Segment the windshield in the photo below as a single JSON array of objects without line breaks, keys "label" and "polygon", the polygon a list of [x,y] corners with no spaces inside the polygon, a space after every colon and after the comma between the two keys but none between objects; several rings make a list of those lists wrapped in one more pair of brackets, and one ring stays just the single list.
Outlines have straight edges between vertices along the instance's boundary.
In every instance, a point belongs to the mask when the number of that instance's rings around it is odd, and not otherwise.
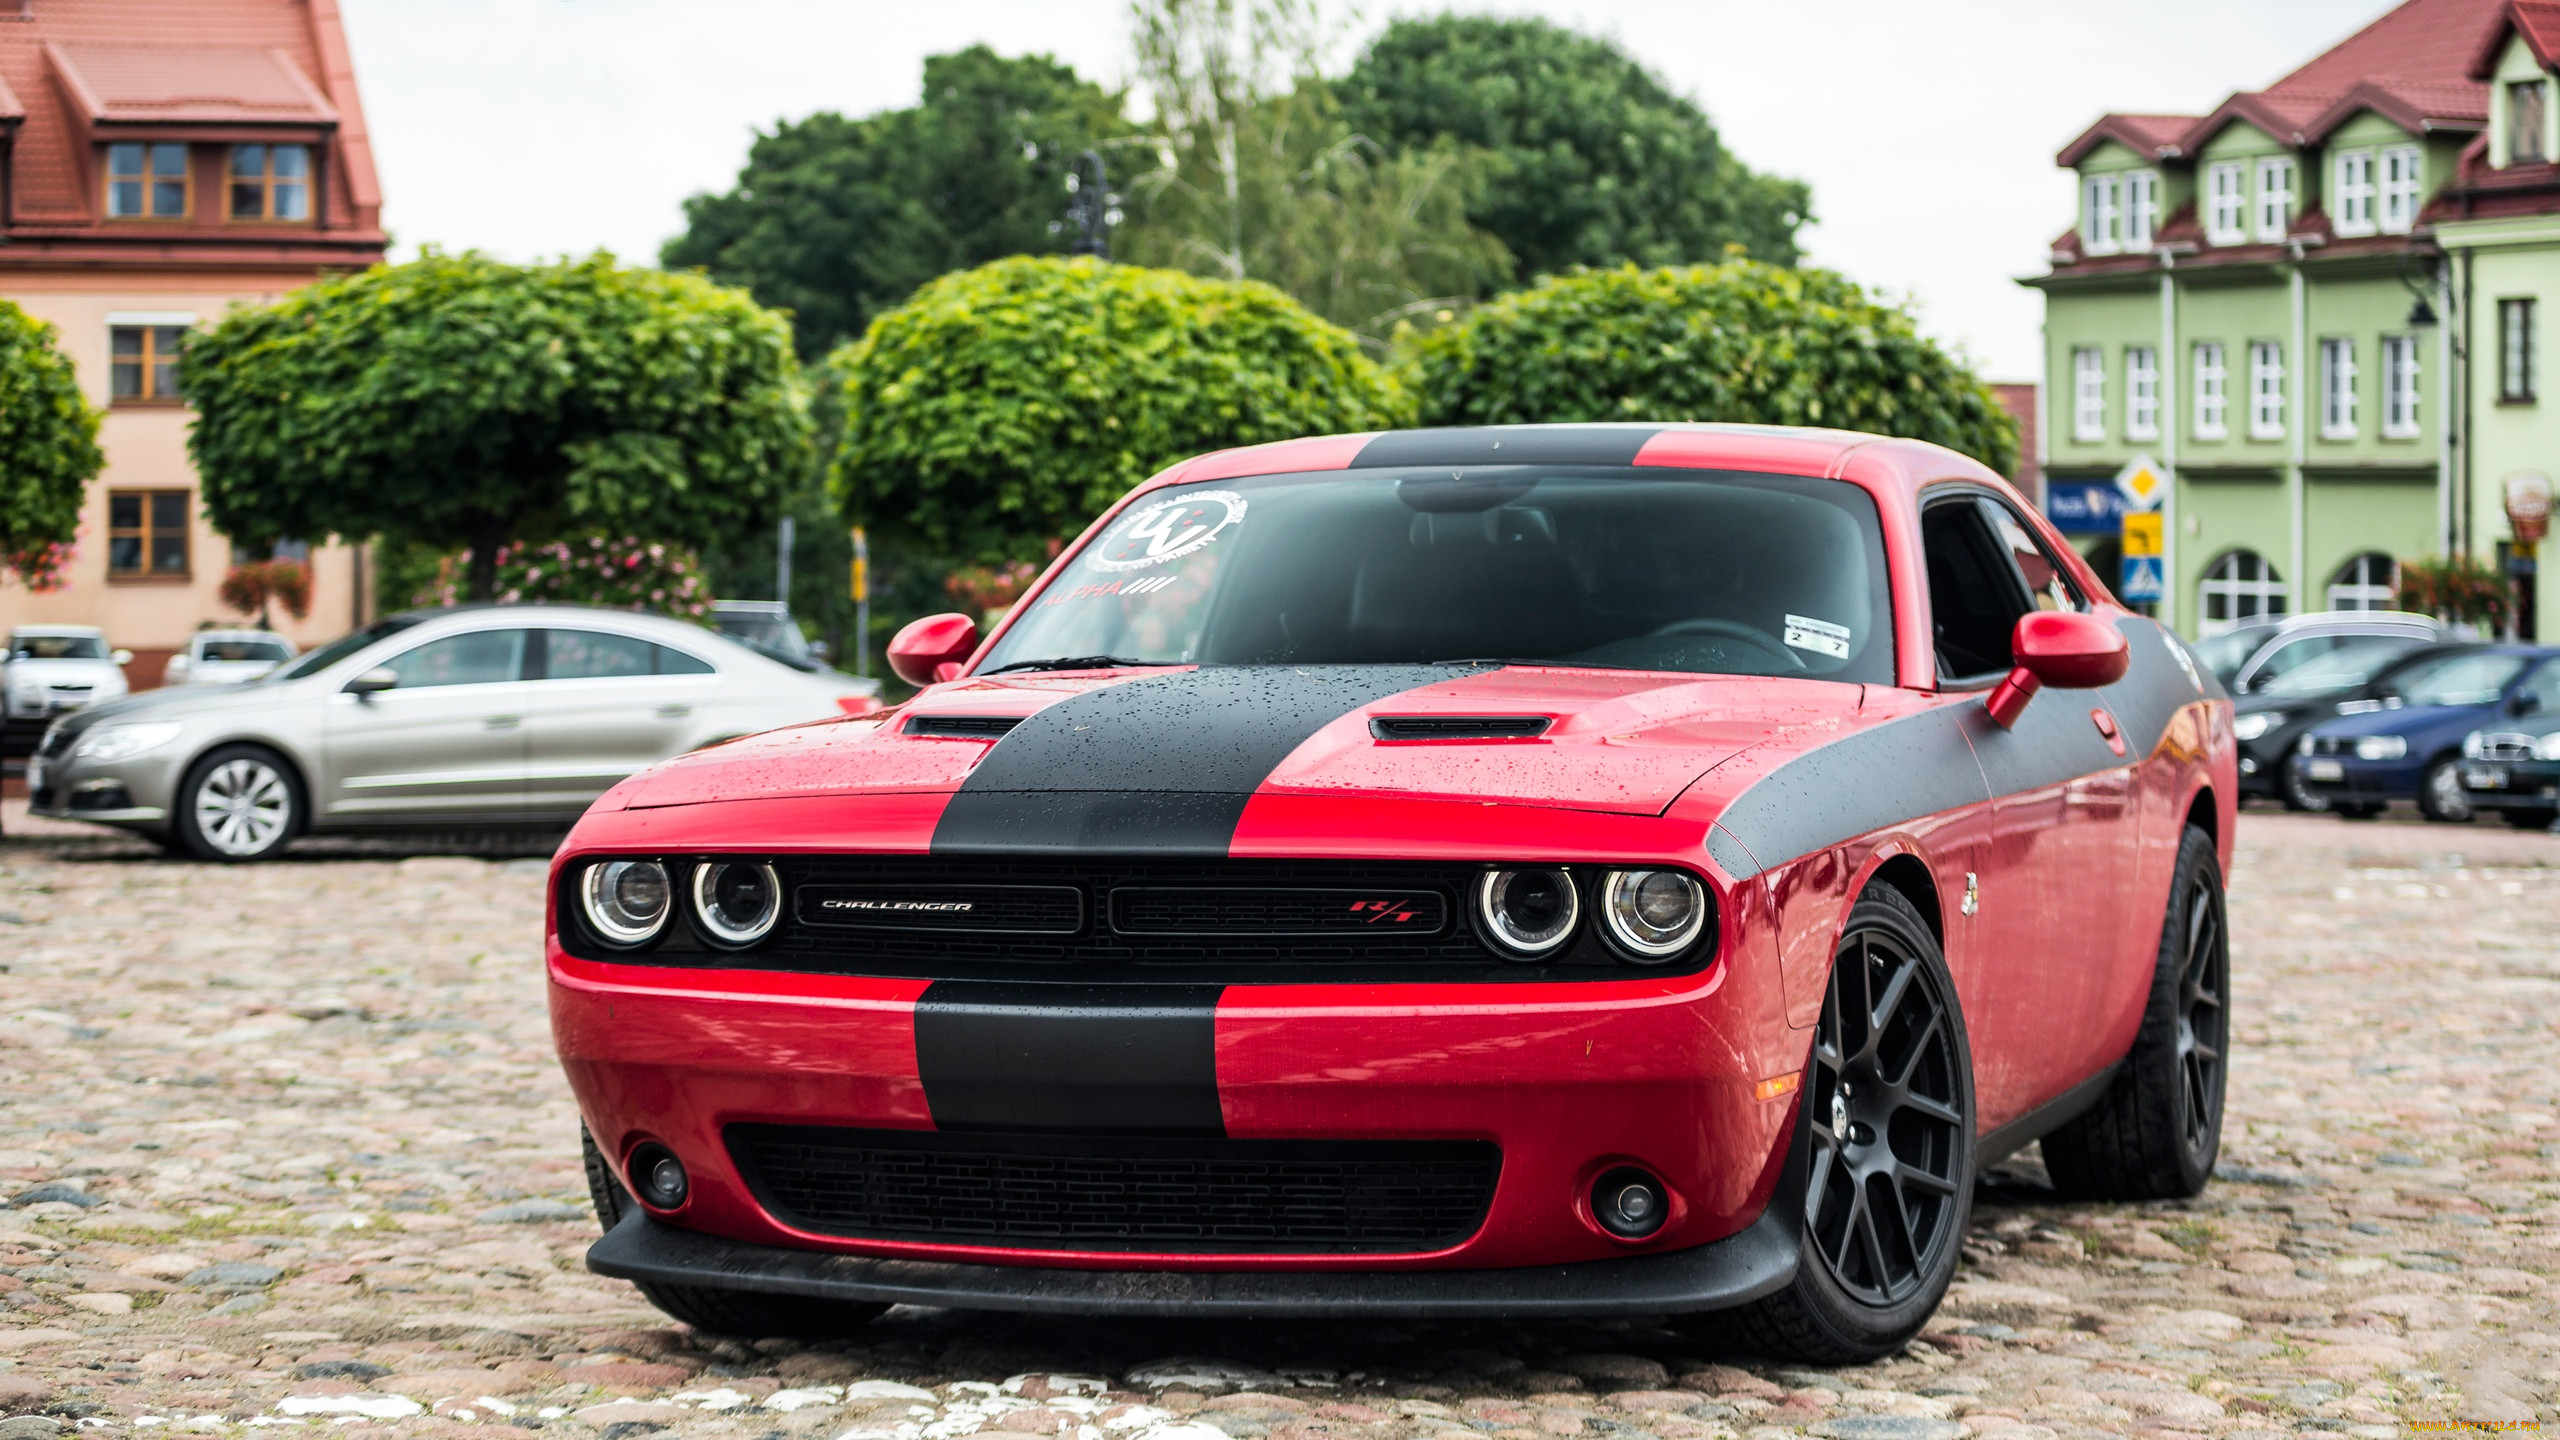
[{"label": "windshield", "polygon": [[12,658],[41,660],[60,659],[104,660],[109,656],[103,640],[91,637],[18,634],[11,639]]},{"label": "windshield", "polygon": [[2261,694],[2298,697],[2326,696],[2361,686],[2420,642],[2406,637],[2338,637],[2333,646],[2295,658],[2291,649],[2272,658],[2260,675],[2256,690]]},{"label": "windshield", "polygon": [[791,663],[805,662],[811,658],[811,651],[797,624],[787,617],[767,614],[728,612],[715,615],[714,625],[718,632],[754,650]]},{"label": "windshield", "polygon": [[368,646],[420,623],[420,617],[402,615],[385,618],[362,630],[352,633],[304,655],[294,664],[269,673],[264,679],[276,682],[290,681],[318,673]]},{"label": "windshield", "polygon": [[2271,627],[2260,625],[2226,631],[2199,639],[2191,647],[2194,657],[2216,676],[2226,688],[2233,684],[2240,670],[2272,632]]},{"label": "windshield", "polygon": [[2462,654],[2404,685],[2403,696],[2411,706],[2476,706],[2494,703],[2526,663],[2526,657],[2512,654]]},{"label": "windshield", "polygon": [[253,662],[279,662],[289,657],[287,649],[278,641],[249,639],[245,640],[218,640],[201,642],[199,646],[200,658],[207,661]]},{"label": "windshield", "polygon": [[1866,493],[1847,482],[1781,476],[1623,467],[1504,467],[1338,472],[1260,477],[1171,488],[1145,498],[1055,572],[980,669],[1083,656],[1162,664],[1357,664],[1514,661],[1608,668],[1808,677],[1891,684],[1891,616],[1879,521]]}]

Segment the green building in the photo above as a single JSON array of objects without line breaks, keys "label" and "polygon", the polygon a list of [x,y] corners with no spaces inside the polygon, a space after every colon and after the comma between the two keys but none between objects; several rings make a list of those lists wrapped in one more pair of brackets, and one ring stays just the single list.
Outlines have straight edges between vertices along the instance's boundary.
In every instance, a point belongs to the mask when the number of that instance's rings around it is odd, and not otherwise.
[{"label": "green building", "polygon": [[2534,543],[2517,537],[2508,497],[2560,471],[2560,389],[2544,407],[2538,393],[2541,302],[2560,298],[2560,7],[2537,0],[2410,0],[2268,88],[2233,95],[2208,115],[2107,114],[2058,155],[2077,174],[2078,221],[2053,245],[2048,273],[2022,281],[2047,296],[2040,446],[2048,511],[2112,577],[2117,571],[2116,515],[2108,482],[2132,458],[2148,455],[2169,479],[2159,613],[2192,635],[2265,613],[2392,606],[2397,561],[2464,554],[2504,568],[2524,603],[2518,630],[2560,639],[2560,586],[2536,586]]}]

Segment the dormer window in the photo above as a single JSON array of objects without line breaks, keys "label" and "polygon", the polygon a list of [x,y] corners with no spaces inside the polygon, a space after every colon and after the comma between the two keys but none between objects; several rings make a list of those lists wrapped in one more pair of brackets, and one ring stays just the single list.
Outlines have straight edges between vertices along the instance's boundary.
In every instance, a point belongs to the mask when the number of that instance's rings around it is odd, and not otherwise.
[{"label": "dormer window", "polygon": [[2294,164],[2289,158],[2272,157],[2259,160],[2257,167],[2257,184],[2256,236],[2262,243],[2277,243],[2285,240],[2292,216],[2294,193]]},{"label": "dormer window", "polygon": [[2124,174],[2124,249],[2144,252],[2150,249],[2160,218],[2160,178],[2158,172],[2151,170],[2137,170]]},{"label": "dormer window", "polygon": [[2121,180],[2116,174],[2088,175],[2084,182],[2084,202],[2082,238],[2084,252],[2093,255],[2113,255],[2122,248],[2121,227]]},{"label": "dormer window", "polygon": [[2207,237],[2215,244],[2238,244],[2246,242],[2246,183],[2244,166],[2236,162],[2215,164],[2209,168],[2207,180]]},{"label": "dormer window", "polygon": [[107,146],[106,214],[111,218],[183,219],[189,214],[188,146],[178,143],[120,143]]},{"label": "dormer window", "polygon": [[2419,210],[2422,184],[2421,151],[2415,146],[2388,148],[2381,152],[2380,229],[2386,233],[2405,234],[2413,230]]},{"label": "dormer window", "polygon": [[228,214],[232,220],[304,221],[311,217],[310,150],[304,145],[247,144],[231,146]]},{"label": "dormer window", "polygon": [[2539,79],[2508,84],[2507,132],[2510,164],[2546,163],[2549,158],[2546,136],[2547,93],[2545,83]]},{"label": "dormer window", "polygon": [[2377,191],[2374,150],[2342,151],[2335,156],[2334,201],[2333,216],[2337,233],[2342,236],[2369,235],[2375,233]]}]

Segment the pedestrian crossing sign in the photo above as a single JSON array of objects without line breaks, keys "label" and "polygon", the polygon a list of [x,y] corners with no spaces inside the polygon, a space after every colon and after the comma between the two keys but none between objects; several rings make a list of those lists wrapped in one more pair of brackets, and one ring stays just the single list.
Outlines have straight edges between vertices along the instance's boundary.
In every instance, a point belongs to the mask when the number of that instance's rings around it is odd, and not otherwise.
[{"label": "pedestrian crossing sign", "polygon": [[2119,598],[2129,603],[2156,603],[2165,596],[2164,560],[2158,555],[2128,555],[2122,557]]},{"label": "pedestrian crossing sign", "polygon": [[2144,511],[2158,508],[2167,495],[2168,480],[2149,455],[2142,454],[2130,459],[2114,478],[2115,485],[2131,510]]}]

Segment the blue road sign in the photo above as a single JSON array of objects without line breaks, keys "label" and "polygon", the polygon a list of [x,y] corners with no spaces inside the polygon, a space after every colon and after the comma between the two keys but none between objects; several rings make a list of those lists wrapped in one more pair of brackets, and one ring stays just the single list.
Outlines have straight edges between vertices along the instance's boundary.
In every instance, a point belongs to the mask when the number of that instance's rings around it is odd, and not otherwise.
[{"label": "blue road sign", "polygon": [[2121,515],[2126,507],[2112,480],[2079,481],[2047,479],[2045,490],[2045,512],[2056,528],[2066,533],[2087,534],[2115,534],[2119,528]]},{"label": "blue road sign", "polygon": [[2122,559],[2119,598],[2127,602],[2147,603],[2160,601],[2165,595],[2165,575],[2162,556],[2126,556]]}]

